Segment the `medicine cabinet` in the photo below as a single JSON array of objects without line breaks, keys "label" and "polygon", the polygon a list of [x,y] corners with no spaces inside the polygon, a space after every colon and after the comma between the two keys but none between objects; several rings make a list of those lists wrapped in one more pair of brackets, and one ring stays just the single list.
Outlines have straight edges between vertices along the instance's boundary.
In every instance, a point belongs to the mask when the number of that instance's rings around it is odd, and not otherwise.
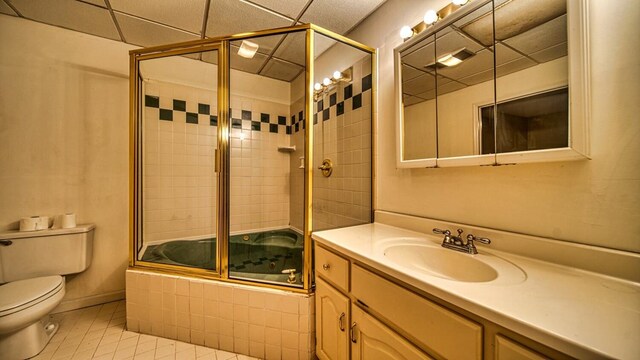
[{"label": "medicine cabinet", "polygon": [[395,90],[397,130],[397,167],[402,168],[490,165],[587,159],[589,155],[589,59],[588,55],[587,2],[583,0],[545,0],[543,5],[539,0],[476,0],[465,5],[402,44],[395,49]]}]

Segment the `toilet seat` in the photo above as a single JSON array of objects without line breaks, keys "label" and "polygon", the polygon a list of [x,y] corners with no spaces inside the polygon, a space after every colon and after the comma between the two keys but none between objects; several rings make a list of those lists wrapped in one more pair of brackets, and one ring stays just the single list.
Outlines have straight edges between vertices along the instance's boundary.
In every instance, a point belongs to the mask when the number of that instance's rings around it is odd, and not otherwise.
[{"label": "toilet seat", "polygon": [[10,315],[36,305],[52,297],[61,291],[64,291],[64,277],[57,275],[15,281],[0,286],[0,318]]}]

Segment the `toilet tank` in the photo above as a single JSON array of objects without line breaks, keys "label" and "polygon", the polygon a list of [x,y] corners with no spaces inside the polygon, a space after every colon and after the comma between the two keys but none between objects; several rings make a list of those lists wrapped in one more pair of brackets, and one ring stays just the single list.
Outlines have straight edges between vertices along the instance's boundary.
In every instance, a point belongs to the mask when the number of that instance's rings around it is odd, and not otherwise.
[{"label": "toilet tank", "polygon": [[93,248],[94,224],[86,224],[68,229],[51,229],[25,232],[11,231],[0,233],[0,283],[51,275],[62,275],[78,273],[88,268],[91,263]]}]

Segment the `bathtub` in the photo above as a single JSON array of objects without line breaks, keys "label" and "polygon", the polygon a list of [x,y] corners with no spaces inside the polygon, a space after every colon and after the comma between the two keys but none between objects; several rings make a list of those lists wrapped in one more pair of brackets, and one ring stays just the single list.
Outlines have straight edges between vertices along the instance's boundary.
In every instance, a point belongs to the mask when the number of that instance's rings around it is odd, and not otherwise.
[{"label": "bathtub", "polygon": [[[278,284],[289,284],[296,287],[302,287],[302,279],[300,275],[302,273],[304,241],[302,235],[290,228],[231,235],[229,243],[229,276],[233,278]],[[177,239],[163,242],[159,244],[149,244],[145,250],[141,260],[145,261],[214,270],[216,254],[216,238],[206,238],[205,239],[189,240]],[[293,282],[288,273],[283,274],[283,270],[295,270],[296,278]]]}]

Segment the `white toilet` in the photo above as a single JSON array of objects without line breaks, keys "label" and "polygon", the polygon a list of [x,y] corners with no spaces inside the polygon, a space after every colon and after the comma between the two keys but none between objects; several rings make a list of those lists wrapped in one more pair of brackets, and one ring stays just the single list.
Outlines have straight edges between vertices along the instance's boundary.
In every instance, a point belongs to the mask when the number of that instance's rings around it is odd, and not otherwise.
[{"label": "white toilet", "polygon": [[12,231],[0,233],[0,298],[0,358],[7,360],[27,359],[40,353],[58,329],[58,325],[50,321],[48,315],[62,300],[65,294],[65,280],[61,275],[78,273],[87,269],[91,262],[95,224],[88,224],[69,229],[55,229],[25,232]]}]

